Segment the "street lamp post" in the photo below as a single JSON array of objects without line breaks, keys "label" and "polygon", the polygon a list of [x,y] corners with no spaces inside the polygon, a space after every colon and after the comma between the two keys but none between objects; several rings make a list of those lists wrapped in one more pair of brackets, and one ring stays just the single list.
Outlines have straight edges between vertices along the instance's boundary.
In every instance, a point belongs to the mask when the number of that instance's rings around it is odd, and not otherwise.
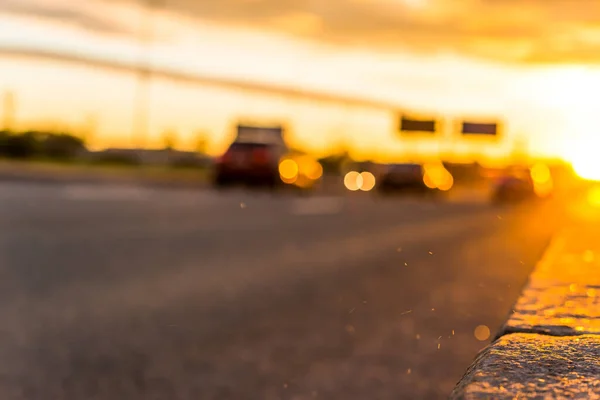
[{"label": "street lamp post", "polygon": [[4,115],[3,126],[3,131],[9,131],[13,129],[14,118],[15,110],[15,97],[13,91],[7,91],[4,93],[3,108]]},{"label": "street lamp post", "polygon": [[153,42],[154,36],[153,10],[164,5],[164,0],[143,0],[141,11],[140,32],[140,49],[141,53],[137,68],[137,80],[135,92],[132,137],[132,143],[133,147],[145,147],[148,135],[150,111],[150,95],[152,72],[152,66],[148,51]]}]

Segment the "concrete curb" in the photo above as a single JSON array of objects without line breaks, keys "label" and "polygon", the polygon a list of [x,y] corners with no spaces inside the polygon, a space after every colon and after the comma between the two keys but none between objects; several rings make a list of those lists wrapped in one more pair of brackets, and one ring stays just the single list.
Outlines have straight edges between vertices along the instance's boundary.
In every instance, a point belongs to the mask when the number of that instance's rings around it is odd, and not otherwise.
[{"label": "concrete curb", "polygon": [[586,335],[575,338],[518,333],[504,336],[482,351],[468,370],[451,395],[451,399],[467,399],[566,398],[595,399],[600,398],[600,337],[596,335]]},{"label": "concrete curb", "polygon": [[535,268],[512,313],[492,343],[482,350],[451,394],[450,399],[566,398],[600,399],[600,225],[594,221],[580,222],[564,230],[555,236],[542,259]]}]

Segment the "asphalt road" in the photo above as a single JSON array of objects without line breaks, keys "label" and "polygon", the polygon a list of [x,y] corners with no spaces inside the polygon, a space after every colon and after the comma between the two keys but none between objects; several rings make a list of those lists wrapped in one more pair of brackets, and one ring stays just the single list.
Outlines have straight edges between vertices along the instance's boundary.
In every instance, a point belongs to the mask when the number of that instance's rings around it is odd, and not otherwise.
[{"label": "asphalt road", "polygon": [[549,203],[497,208],[469,195],[439,202],[409,198],[380,198],[364,195],[340,197],[304,197],[243,192],[177,191],[102,186],[10,184],[0,184],[0,389],[1,399],[430,399],[446,397],[478,351],[489,342],[476,339],[474,329],[483,324],[493,332],[501,326],[561,217],[555,205]]}]

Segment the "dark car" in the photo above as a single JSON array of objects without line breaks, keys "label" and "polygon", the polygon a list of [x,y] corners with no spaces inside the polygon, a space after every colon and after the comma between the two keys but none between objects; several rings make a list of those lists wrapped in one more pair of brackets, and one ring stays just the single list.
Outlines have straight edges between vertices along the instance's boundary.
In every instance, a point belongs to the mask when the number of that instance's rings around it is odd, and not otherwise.
[{"label": "dark car", "polygon": [[225,153],[216,162],[214,179],[215,185],[220,187],[237,184],[257,185],[274,187],[278,185],[281,181],[279,174],[279,163],[281,158],[287,153],[287,149],[282,145],[277,143],[263,142],[237,141],[232,143]]},{"label": "dark car", "polygon": [[535,184],[528,171],[524,171],[514,172],[514,171],[498,179],[495,184],[493,190],[493,199],[496,203],[519,202],[537,197],[536,196]]},{"label": "dark car", "polygon": [[402,191],[423,192],[429,191],[429,188],[425,184],[423,179],[424,173],[423,166],[418,164],[398,164],[394,165],[389,165],[387,169],[380,178],[378,187],[380,191],[386,193]]},{"label": "dark car", "polygon": [[378,190],[383,193],[408,192],[422,194],[436,194],[448,190],[452,187],[453,181],[451,174],[440,164],[430,164],[432,165],[412,164],[397,164],[389,165],[386,170],[379,179]]}]

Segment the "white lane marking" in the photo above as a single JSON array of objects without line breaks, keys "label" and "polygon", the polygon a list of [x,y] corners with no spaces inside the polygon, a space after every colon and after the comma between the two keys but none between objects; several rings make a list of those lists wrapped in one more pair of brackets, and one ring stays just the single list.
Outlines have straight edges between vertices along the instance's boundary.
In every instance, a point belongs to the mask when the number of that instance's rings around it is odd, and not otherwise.
[{"label": "white lane marking", "polygon": [[321,215],[336,214],[341,212],[343,207],[342,199],[335,197],[311,197],[313,198],[301,199],[296,199],[292,202],[291,209],[291,213],[294,215]]},{"label": "white lane marking", "polygon": [[87,185],[70,185],[63,188],[63,195],[67,200],[90,201],[141,201],[149,198],[149,191],[141,187],[123,186],[109,186]]}]

